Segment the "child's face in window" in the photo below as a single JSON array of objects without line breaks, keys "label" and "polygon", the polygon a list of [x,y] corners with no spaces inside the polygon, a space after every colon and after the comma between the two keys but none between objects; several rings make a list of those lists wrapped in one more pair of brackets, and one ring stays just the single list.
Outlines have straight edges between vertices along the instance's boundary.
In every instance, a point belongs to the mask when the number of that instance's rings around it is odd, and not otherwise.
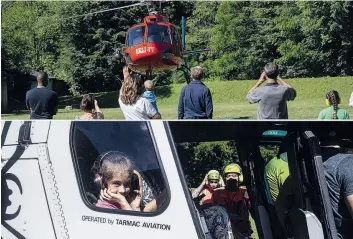
[{"label": "child's face in window", "polygon": [[127,196],[130,192],[131,184],[131,180],[128,174],[117,174],[113,176],[113,178],[108,181],[107,186],[109,191],[113,193],[117,193],[118,192],[124,196]]}]

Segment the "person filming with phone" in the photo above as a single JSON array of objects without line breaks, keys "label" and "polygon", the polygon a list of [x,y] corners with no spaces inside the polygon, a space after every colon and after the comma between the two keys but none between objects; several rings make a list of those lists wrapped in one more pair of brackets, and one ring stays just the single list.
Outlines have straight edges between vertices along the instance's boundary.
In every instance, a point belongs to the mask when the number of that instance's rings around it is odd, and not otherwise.
[{"label": "person filming with phone", "polygon": [[87,120],[104,119],[104,117],[103,113],[100,109],[97,101],[95,98],[94,94],[87,94],[83,96],[80,107],[83,112],[83,115],[79,116],[76,117],[76,120]]},{"label": "person filming with phone", "polygon": [[[257,119],[288,119],[287,101],[293,101],[296,97],[296,92],[294,88],[289,84],[279,77],[279,71],[278,66],[274,63],[268,63],[265,67],[264,71],[261,75],[257,83],[251,88],[247,94],[246,98],[250,104],[259,103],[257,115]],[[262,87],[258,87],[266,80],[267,80],[267,84]]]}]

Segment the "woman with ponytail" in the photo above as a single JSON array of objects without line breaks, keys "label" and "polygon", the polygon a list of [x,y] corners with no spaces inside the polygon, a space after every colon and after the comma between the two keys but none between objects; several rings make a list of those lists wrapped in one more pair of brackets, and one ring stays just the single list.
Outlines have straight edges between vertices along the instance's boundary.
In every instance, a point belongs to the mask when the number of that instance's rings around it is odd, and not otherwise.
[{"label": "woman with ponytail", "polygon": [[326,95],[326,104],[328,107],[320,112],[318,119],[327,120],[334,119],[341,119],[339,120],[349,119],[349,115],[347,111],[342,109],[338,106],[341,102],[341,100],[338,92],[334,90],[330,90]]}]

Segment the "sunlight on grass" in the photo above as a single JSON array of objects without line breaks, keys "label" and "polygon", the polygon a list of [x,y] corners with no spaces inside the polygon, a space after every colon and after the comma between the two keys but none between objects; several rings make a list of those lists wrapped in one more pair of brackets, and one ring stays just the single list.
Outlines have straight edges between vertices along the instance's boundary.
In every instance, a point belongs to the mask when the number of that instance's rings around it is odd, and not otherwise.
[{"label": "sunlight on grass", "polygon": [[[353,89],[353,77],[336,77],[334,78],[319,78],[297,79],[289,79],[288,82],[293,85],[297,92],[297,98],[293,101],[288,103],[289,115],[289,119],[316,119],[320,111],[325,108],[325,96],[327,91],[333,89],[337,90],[341,94],[342,103],[340,107],[347,110],[353,119],[353,108],[348,108],[348,101]],[[211,89],[214,106],[214,119],[256,119],[257,109],[256,103],[252,105],[247,102],[245,97],[248,90],[254,85],[256,81],[205,81],[205,84]],[[163,119],[177,119],[177,111],[180,91],[185,84],[173,84],[168,90],[168,94],[165,94],[167,85],[156,89],[156,94],[158,98],[157,103]],[[106,119],[112,120],[116,119],[119,120],[124,119],[123,115],[117,104],[117,92],[104,92],[102,93],[97,93],[98,98]],[[65,105],[79,104],[81,99],[78,97],[65,96],[60,98],[60,103],[61,108],[54,119],[61,119],[72,120],[81,114],[80,110],[64,110]],[[23,114],[3,116],[2,119],[29,119],[28,112],[23,112]]]}]

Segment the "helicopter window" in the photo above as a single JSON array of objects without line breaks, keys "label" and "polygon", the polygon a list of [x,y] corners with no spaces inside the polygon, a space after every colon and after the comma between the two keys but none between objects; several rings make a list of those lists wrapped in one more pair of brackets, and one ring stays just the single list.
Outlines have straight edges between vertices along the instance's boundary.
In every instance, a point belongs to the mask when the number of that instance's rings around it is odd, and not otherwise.
[{"label": "helicopter window", "polygon": [[179,49],[181,44],[180,43],[180,38],[178,33],[176,29],[174,28],[172,28],[172,33],[173,39],[175,50],[175,54],[176,56],[180,56],[180,49]]},{"label": "helicopter window", "polygon": [[[148,212],[160,213],[165,210],[169,202],[169,198],[167,182],[163,168],[158,155],[156,152],[147,122],[74,122],[71,133],[70,141],[76,173],[83,200],[88,207],[95,210],[112,213],[121,212],[125,213]],[[134,211],[127,211],[128,208],[121,206],[123,204],[107,202],[109,200],[100,199],[101,189],[106,189],[112,194],[123,195],[128,203],[127,207],[131,207]],[[142,194],[141,200],[136,196],[140,189]]]},{"label": "helicopter window", "polygon": [[128,32],[127,45],[128,47],[131,46],[139,44],[142,44],[144,42],[145,26],[140,26],[142,27],[136,27],[132,29]]},{"label": "helicopter window", "polygon": [[148,37],[147,42],[161,42],[171,44],[170,31],[170,30],[167,26],[154,24],[150,24],[149,26],[148,24]]},{"label": "helicopter window", "polygon": [[176,29],[173,28],[172,31],[173,39],[175,44],[180,45],[180,37]]}]

